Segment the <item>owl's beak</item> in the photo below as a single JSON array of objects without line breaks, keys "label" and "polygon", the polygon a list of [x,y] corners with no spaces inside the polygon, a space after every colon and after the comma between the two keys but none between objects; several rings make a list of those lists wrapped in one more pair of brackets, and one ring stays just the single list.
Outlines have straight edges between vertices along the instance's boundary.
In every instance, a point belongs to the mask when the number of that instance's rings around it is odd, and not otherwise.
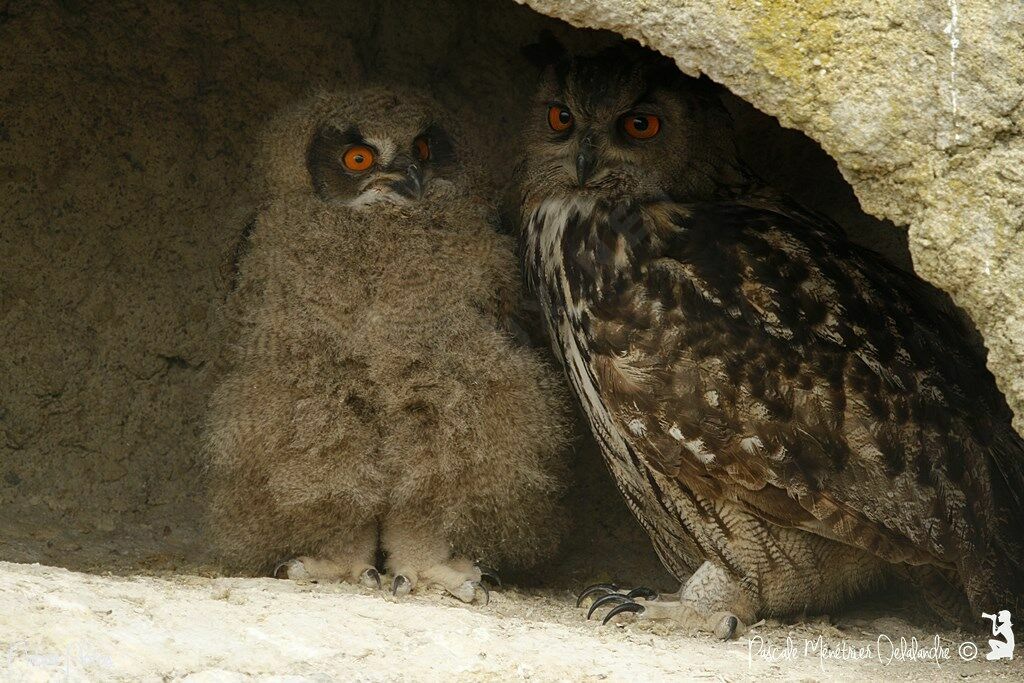
[{"label": "owl's beak", "polygon": [[391,187],[394,191],[403,196],[414,199],[421,199],[423,192],[423,188],[424,182],[423,171],[417,163],[412,163],[407,166],[403,177],[391,183]]},{"label": "owl's beak", "polygon": [[592,135],[586,135],[581,142],[576,159],[576,163],[577,181],[580,188],[584,187],[596,168],[598,158],[597,149],[593,142]]}]

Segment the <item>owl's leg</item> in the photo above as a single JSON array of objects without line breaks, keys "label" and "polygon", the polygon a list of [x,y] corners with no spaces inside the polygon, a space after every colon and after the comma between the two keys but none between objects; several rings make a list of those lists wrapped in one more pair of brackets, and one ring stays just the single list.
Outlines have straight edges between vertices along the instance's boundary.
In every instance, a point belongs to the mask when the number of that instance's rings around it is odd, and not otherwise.
[{"label": "owl's leg", "polygon": [[275,568],[274,575],[278,578],[299,579],[328,582],[345,582],[356,583],[373,588],[379,588],[381,584],[380,574],[374,566],[377,547],[377,525],[373,523],[344,534],[340,534],[322,547],[316,555],[296,557],[282,562]]},{"label": "owl's leg", "polygon": [[440,532],[428,523],[401,515],[393,515],[384,520],[381,544],[388,556],[387,563],[388,573],[393,576],[392,593],[399,596],[408,594],[418,585],[439,585],[459,600],[469,603],[479,600],[489,601],[489,592],[481,580],[489,576],[496,579],[492,573],[465,558],[452,558],[450,545]]},{"label": "owl's leg", "polygon": [[748,625],[754,623],[759,607],[737,580],[723,568],[706,560],[683,585],[673,601],[663,598],[642,602],[645,608],[644,617],[657,619],[662,618],[671,619],[691,628],[714,633],[718,638],[729,639],[742,633]]},{"label": "owl's leg", "polygon": [[[687,630],[713,632],[718,638],[729,639],[743,632],[746,626],[754,622],[758,607],[748,593],[726,570],[706,560],[683,585],[677,594],[657,595],[648,589],[635,589],[627,593],[598,589],[596,593],[606,593],[593,602],[588,613],[588,619],[598,607],[610,604],[615,605],[604,618],[603,624],[622,612],[633,612],[641,618],[672,620]],[[590,589],[580,596],[584,598]]]}]

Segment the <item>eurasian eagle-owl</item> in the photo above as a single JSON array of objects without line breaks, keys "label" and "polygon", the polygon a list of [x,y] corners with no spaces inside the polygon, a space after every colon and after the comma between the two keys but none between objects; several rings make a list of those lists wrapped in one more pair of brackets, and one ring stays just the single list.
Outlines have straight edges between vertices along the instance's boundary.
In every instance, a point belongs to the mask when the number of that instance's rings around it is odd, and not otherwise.
[{"label": "eurasian eagle-owl", "polygon": [[460,141],[458,125],[434,101],[412,90],[377,87],[339,94],[323,93],[281,114],[262,139],[262,200],[230,303],[237,327],[225,377],[213,395],[208,431],[212,528],[229,569],[250,572],[274,571],[277,576],[381,584],[375,560],[381,547],[396,595],[408,592],[419,583],[438,584],[463,601],[480,597],[481,572],[466,556],[520,565],[530,564],[552,552],[563,520],[558,501],[568,411],[559,376],[532,350],[516,344],[506,324],[524,298],[512,239],[495,232],[492,208],[475,194],[470,152]]},{"label": "eurasian eagle-owl", "polygon": [[738,161],[727,116],[707,82],[683,77],[669,61],[624,45],[590,57],[556,60],[547,70],[530,116],[520,177],[525,268],[541,303],[550,337],[617,483],[669,571],[685,582],[675,600],[640,601],[613,592],[596,603],[618,603],[606,618],[623,611],[669,616],[728,637],[761,615],[827,610],[895,573],[923,586],[940,612],[953,618],[1002,608],[1023,609],[1024,444],[1010,426],[1010,411],[947,295],[850,242],[840,228],[759,183]]}]

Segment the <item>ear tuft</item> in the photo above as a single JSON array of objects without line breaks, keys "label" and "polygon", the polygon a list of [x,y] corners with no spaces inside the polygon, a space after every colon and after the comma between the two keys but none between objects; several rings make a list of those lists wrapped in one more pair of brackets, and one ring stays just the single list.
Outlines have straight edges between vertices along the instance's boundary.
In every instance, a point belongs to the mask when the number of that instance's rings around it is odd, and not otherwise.
[{"label": "ear tuft", "polygon": [[520,48],[521,54],[532,64],[540,70],[544,69],[560,61],[567,56],[567,51],[550,30],[545,29],[540,34],[537,42]]}]

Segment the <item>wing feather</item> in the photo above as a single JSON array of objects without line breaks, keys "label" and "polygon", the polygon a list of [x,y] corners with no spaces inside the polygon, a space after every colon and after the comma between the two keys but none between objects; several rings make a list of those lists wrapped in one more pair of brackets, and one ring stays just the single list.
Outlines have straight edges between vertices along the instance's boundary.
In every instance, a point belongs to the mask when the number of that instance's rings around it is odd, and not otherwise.
[{"label": "wing feather", "polygon": [[946,295],[847,240],[838,228],[807,214],[740,203],[719,203],[703,206],[662,204],[645,213],[651,237],[635,272],[593,306],[589,332],[594,341],[596,367],[615,423],[654,470],[730,498],[773,523],[802,528],[870,551],[892,561],[956,566],[963,558],[988,554],[1000,543],[1000,518],[1023,511],[1020,501],[1024,446],[1009,426],[1010,413],[966,327]]}]

